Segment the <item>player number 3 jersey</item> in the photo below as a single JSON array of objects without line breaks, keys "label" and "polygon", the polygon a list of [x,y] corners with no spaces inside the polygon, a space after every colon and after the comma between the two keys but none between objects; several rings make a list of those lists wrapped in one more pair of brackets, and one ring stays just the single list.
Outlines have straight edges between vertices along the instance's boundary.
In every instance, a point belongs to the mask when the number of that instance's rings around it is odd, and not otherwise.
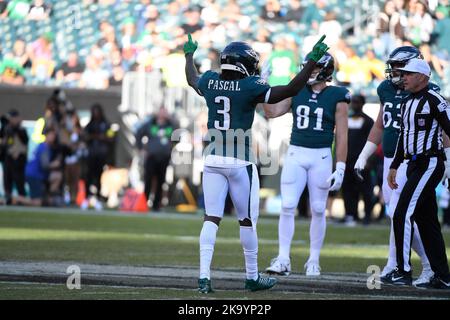
[{"label": "player number 3 jersey", "polygon": [[233,163],[241,164],[246,163],[256,163],[255,158],[251,150],[251,128],[253,123],[256,104],[255,99],[259,96],[266,93],[270,87],[266,81],[257,76],[251,76],[238,80],[221,80],[219,73],[208,71],[199,78],[198,87],[200,92],[205,98],[208,109],[208,139],[211,143],[204,149],[205,164],[211,165],[207,158],[212,155],[214,156],[230,158],[232,160],[239,159]]}]

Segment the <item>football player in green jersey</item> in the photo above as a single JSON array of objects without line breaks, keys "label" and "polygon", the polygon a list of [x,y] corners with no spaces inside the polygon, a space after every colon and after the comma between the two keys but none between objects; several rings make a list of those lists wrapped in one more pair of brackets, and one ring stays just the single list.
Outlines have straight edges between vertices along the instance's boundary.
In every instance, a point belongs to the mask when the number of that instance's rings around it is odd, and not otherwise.
[{"label": "football player in green jersey", "polygon": [[269,289],[275,285],[277,279],[259,276],[257,262],[258,244],[256,225],[259,212],[259,182],[254,157],[251,152],[251,128],[254,118],[255,108],[258,103],[276,103],[294,95],[304,87],[316,64],[329,48],[323,43],[324,35],[314,46],[310,61],[304,66],[303,70],[286,85],[271,87],[257,75],[259,56],[246,42],[231,42],[220,54],[221,74],[209,71],[198,77],[192,58],[198,44],[189,36],[184,48],[186,63],[185,72],[189,85],[205,98],[208,109],[208,134],[211,142],[205,149],[205,163],[203,175],[203,186],[206,212],[199,240],[200,248],[200,263],[199,292],[208,293],[212,291],[210,273],[210,268],[219,224],[223,216],[225,199],[229,191],[235,207],[240,226],[240,238],[244,253],[246,270],[245,288],[252,291]]},{"label": "football player in green jersey", "polygon": [[[406,180],[406,161],[402,163],[398,169],[396,179],[399,186],[396,190],[392,190],[385,182],[389,171],[389,168],[394,156],[400,131],[400,106],[402,99],[409,95],[409,92],[404,90],[400,72],[396,68],[404,67],[409,60],[413,58],[423,58],[420,52],[417,48],[410,46],[403,46],[395,49],[388,57],[386,73],[387,77],[378,87],[377,91],[380,101],[380,108],[378,116],[372,128],[365,146],[361,152],[357,161],[354,167],[357,173],[365,168],[367,160],[376,149],[378,144],[382,143],[384,155],[383,185],[382,190],[388,216],[391,218],[391,226],[389,244],[389,254],[387,263],[382,272],[380,277],[385,277],[394,270],[397,265],[395,241],[393,229],[392,220],[396,205]],[[423,269],[422,273],[417,280],[413,282],[414,285],[427,283],[433,275],[430,264],[426,255],[424,249],[417,226],[414,222],[414,234],[412,247],[420,257]],[[440,90],[437,85],[430,83],[429,87],[435,90]],[[450,161],[450,148],[445,149],[447,157]],[[449,146],[448,138],[444,135],[444,145]]]},{"label": "football player in green jersey", "polygon": [[[295,227],[295,211],[304,188],[308,186],[312,218],[310,228],[310,255],[305,265],[306,276],[320,276],[319,258],[326,231],[326,217],[325,212],[329,190],[338,190],[342,185],[347,154],[348,107],[351,97],[350,93],[346,88],[327,84],[331,80],[334,69],[334,58],[328,52],[318,61],[306,87],[299,91],[295,97],[284,100],[271,109],[274,112],[266,112],[267,117],[277,117],[291,110],[293,115],[293,124],[289,148],[284,163],[281,176],[281,187],[282,209],[279,219],[279,255],[271,261],[271,265],[265,270],[270,274],[287,275],[291,272],[290,257],[290,250]],[[332,144],[336,133],[336,170],[332,174]],[[310,58],[310,53],[304,61],[308,62]]]}]

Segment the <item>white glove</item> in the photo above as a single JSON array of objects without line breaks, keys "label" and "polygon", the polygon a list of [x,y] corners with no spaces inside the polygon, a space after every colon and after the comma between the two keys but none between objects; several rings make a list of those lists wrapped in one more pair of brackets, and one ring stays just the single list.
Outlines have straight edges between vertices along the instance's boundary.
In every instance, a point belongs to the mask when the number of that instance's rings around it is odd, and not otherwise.
[{"label": "white glove", "polygon": [[333,173],[327,180],[328,181],[325,182],[330,183],[333,179],[334,181],[329,190],[334,191],[339,190],[343,182],[346,164],[343,162],[337,162],[336,165],[336,169]]},{"label": "white glove", "polygon": [[443,182],[442,180],[443,185],[447,188],[449,187],[450,171],[450,147],[444,149],[447,160],[445,162],[445,169],[443,177]]},{"label": "white glove", "polygon": [[364,169],[366,165],[368,159],[376,150],[377,149],[377,145],[372,142],[368,141],[367,141],[356,162],[354,168],[356,174],[358,178],[363,182],[363,178],[361,173]]}]

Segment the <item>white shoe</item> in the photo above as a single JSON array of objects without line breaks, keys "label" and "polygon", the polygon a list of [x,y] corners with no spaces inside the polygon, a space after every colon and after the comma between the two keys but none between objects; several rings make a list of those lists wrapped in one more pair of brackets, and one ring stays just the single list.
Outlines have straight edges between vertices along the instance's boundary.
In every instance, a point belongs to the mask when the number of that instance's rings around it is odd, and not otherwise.
[{"label": "white shoe", "polygon": [[319,276],[320,274],[321,269],[318,262],[310,261],[308,261],[304,266],[306,276]]},{"label": "white shoe", "polygon": [[282,260],[277,257],[271,260],[271,264],[270,267],[266,268],[266,272],[269,274],[275,274],[283,276],[287,276],[289,275],[291,271],[291,267],[290,260]]},{"label": "white shoe", "polygon": [[413,284],[415,286],[421,284],[429,283],[431,279],[434,275],[434,272],[430,269],[423,269],[422,273],[421,274],[417,280],[413,281],[412,285]]},{"label": "white shoe", "polygon": [[103,206],[101,202],[97,200],[95,204],[95,206],[94,206],[96,211],[100,211],[103,210]]},{"label": "white shoe", "polygon": [[380,276],[383,277],[387,275],[389,273],[395,270],[395,267],[390,267],[386,265],[383,269]]},{"label": "white shoe", "polygon": [[345,223],[346,226],[350,227],[354,227],[356,226],[356,222],[353,217],[349,216],[351,217],[347,217]]},{"label": "white shoe", "polygon": [[89,206],[89,202],[86,198],[85,201],[84,199],[80,206],[81,210],[87,210]]}]

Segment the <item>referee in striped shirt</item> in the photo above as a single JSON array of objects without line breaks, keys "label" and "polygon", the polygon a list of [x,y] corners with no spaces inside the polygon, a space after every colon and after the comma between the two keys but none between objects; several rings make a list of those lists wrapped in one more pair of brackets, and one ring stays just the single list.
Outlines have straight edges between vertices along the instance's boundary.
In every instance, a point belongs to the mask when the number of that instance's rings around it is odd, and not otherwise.
[{"label": "referee in striped shirt", "polygon": [[393,220],[397,258],[397,268],[383,279],[383,283],[398,285],[411,285],[412,277],[410,255],[414,220],[417,223],[426,253],[435,274],[430,282],[416,286],[426,288],[450,289],[450,276],[445,246],[437,214],[438,209],[435,189],[444,176],[446,153],[450,158],[450,147],[444,151],[442,129],[450,137],[450,107],[445,99],[439,94],[433,90],[428,88],[430,69],[428,63],[421,59],[413,58],[404,67],[400,68],[405,87],[411,94],[405,98],[401,105],[401,130],[394,159],[390,167],[388,178],[388,184],[393,190],[398,187],[395,179],[397,170],[403,159],[408,159],[407,170],[407,181],[402,191],[395,211]]}]

